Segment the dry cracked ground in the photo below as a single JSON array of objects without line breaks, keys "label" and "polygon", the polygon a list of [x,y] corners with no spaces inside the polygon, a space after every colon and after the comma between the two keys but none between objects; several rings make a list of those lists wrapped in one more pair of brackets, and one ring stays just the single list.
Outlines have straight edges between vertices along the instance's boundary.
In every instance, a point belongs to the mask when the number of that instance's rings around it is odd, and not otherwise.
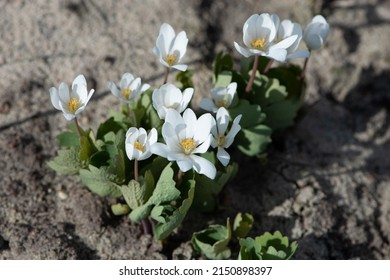
[{"label": "dry cracked ground", "polygon": [[[238,212],[249,212],[254,215],[256,224],[251,233],[257,235],[267,231],[279,230],[299,243],[295,259],[390,259],[390,125],[390,53],[388,49],[390,34],[390,2],[378,0],[349,0],[327,1],[306,0],[272,1],[237,0],[233,1],[177,0],[164,1],[150,0],[136,1],[70,0],[54,1],[0,0],[0,259],[144,259],[199,258],[193,251],[189,242],[192,233],[212,223],[221,223]],[[111,108],[119,105],[115,97],[107,93],[105,85],[108,80],[117,81],[125,71],[130,71],[154,86],[161,83],[163,70],[151,52],[161,23],[168,22],[178,31],[186,30],[190,41],[185,59],[196,73],[194,78],[197,98],[208,93],[211,86],[211,65],[213,56],[220,51],[230,52],[239,60],[232,41],[242,41],[242,25],[251,14],[269,12],[305,24],[316,14],[321,13],[329,20],[331,31],[325,47],[314,53],[309,63],[306,114],[295,126],[275,134],[268,152],[268,164],[262,164],[257,160],[234,154],[241,167],[237,177],[226,188],[226,206],[213,214],[191,213],[165,246],[142,234],[140,228],[124,217],[115,217],[111,214],[108,200],[100,198],[85,189],[77,178],[56,175],[45,163],[54,156],[58,147],[55,136],[68,126],[65,120],[50,104],[48,89],[64,81],[70,83],[77,74],[83,73],[97,92],[80,120],[82,125],[95,128]]]}]

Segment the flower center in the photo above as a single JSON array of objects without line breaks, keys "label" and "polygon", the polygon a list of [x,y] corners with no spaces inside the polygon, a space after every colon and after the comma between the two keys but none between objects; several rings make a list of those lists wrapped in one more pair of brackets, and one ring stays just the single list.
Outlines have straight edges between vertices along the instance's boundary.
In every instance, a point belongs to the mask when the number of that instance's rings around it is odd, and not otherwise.
[{"label": "flower center", "polygon": [[144,147],[138,140],[134,143],[134,147],[138,150],[142,152],[144,152]]},{"label": "flower center", "polygon": [[129,99],[130,96],[132,92],[133,91],[129,88],[125,88],[127,89],[122,89],[121,93],[124,98]]},{"label": "flower center", "polygon": [[196,142],[191,138],[187,138],[183,140],[180,143],[182,151],[187,155],[191,154],[192,152],[196,147]]},{"label": "flower center", "polygon": [[76,98],[71,98],[69,102],[68,103],[68,111],[72,114],[73,114],[80,108],[80,104],[78,99]]},{"label": "flower center", "polygon": [[219,108],[222,107],[227,108],[227,105],[228,101],[226,97],[223,98],[215,101],[215,105]]},{"label": "flower center", "polygon": [[166,57],[166,61],[170,67],[171,66],[174,65],[176,61],[177,57],[175,54],[168,54]]},{"label": "flower center", "polygon": [[251,47],[256,49],[259,50],[264,50],[266,45],[267,45],[266,38],[265,37],[261,38],[253,39],[251,42]]},{"label": "flower center", "polygon": [[226,138],[223,134],[222,136],[218,136],[217,143],[218,147],[224,147],[226,143]]}]

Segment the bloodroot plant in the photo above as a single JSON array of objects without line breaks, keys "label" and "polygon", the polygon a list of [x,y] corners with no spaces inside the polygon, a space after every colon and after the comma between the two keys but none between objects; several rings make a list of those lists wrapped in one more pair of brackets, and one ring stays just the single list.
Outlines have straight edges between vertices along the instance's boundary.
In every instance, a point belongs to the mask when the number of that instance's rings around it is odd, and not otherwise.
[{"label": "bloodroot plant", "polygon": [[[273,131],[292,125],[304,100],[305,69],[311,52],[322,46],[329,32],[329,26],[323,16],[316,16],[303,31],[300,25],[289,20],[280,21],[278,16],[265,13],[252,15],[245,23],[243,29],[243,44],[233,43],[237,50],[243,57],[240,69],[236,70],[231,55],[219,53],[215,59],[213,80],[214,86],[211,90],[211,97],[202,99],[198,107],[205,111],[202,115],[190,108],[190,102],[195,93],[191,79],[192,74],[182,62],[186,52],[188,39],[184,30],[178,33],[167,23],[162,24],[153,51],[159,61],[166,69],[162,85],[153,89],[131,73],[124,73],[119,83],[107,82],[107,88],[122,104],[120,111],[112,111],[110,117],[98,126],[96,130],[80,128],[76,116],[85,110],[94,90],[88,91],[84,75],[77,75],[70,90],[65,83],[49,90],[52,105],[63,113],[65,118],[70,121],[70,130],[62,133],[57,137],[61,148],[48,165],[60,174],[77,175],[90,191],[102,197],[113,197],[111,208],[114,215],[127,215],[132,222],[141,224],[144,234],[153,234],[156,240],[166,239],[179,226],[190,210],[209,212],[217,210],[219,205],[218,195],[237,173],[238,165],[229,154],[230,149],[237,149],[249,156],[259,156],[265,152]],[[254,239],[246,236],[254,223],[251,214],[238,214],[231,230],[229,219],[226,226],[215,225],[194,234],[192,241],[194,247],[208,258],[227,259],[233,255],[241,259],[289,259],[296,249],[296,243],[289,244],[288,239],[277,232],[273,234],[267,233]],[[233,235],[241,250],[234,255],[227,246]],[[172,70],[179,70],[176,79],[179,84],[167,83]],[[298,58],[305,59],[303,69],[289,62]],[[276,60],[278,67],[271,67]],[[307,48],[300,46],[304,42]]]}]

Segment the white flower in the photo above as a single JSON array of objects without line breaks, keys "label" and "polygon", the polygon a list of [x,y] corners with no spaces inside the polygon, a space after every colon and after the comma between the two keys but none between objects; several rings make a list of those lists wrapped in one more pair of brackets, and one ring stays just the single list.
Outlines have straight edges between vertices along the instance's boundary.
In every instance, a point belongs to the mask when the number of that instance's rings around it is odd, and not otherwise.
[{"label": "white flower", "polygon": [[213,117],[208,113],[201,116],[197,119],[195,114],[191,109],[187,109],[183,114],[183,118],[176,110],[168,110],[164,124],[162,128],[162,134],[166,144],[158,143],[155,144],[151,147],[152,153],[159,155],[166,158],[170,161],[176,161],[181,171],[185,172],[193,168],[195,171],[208,177],[214,179],[216,175],[216,168],[211,162],[200,156],[195,155],[205,153],[208,149],[211,142],[211,133],[210,135]]},{"label": "white flower", "polygon": [[134,160],[144,160],[150,157],[152,154],[150,150],[150,147],[157,142],[157,130],[154,128],[152,128],[148,135],[144,128],[138,128],[132,127],[128,129],[126,135],[125,146],[126,154],[130,160],[136,159]]},{"label": "white flower", "polygon": [[309,49],[309,50],[313,50],[318,49],[323,45],[329,33],[329,25],[324,17],[320,15],[316,15],[312,20],[306,27],[304,31],[303,39]]},{"label": "white flower", "polygon": [[286,49],[287,53],[286,60],[300,58],[305,58],[309,56],[310,52],[307,50],[299,50],[299,45],[302,39],[303,33],[302,28],[299,23],[294,23],[289,20],[283,20],[278,26],[277,32],[276,41],[282,41],[282,40],[295,35],[297,36],[296,39],[291,46]]},{"label": "white flower", "polygon": [[188,88],[181,92],[181,90],[172,84],[168,83],[163,85],[158,89],[154,89],[152,96],[153,106],[157,112],[160,119],[165,119],[166,114],[169,109],[173,109],[180,113],[184,111],[187,107],[192,97],[194,90],[193,88]]},{"label": "white flower", "polygon": [[85,108],[90,99],[95,91],[92,88],[88,94],[86,80],[83,75],[78,75],[74,80],[72,84],[72,88],[70,92],[67,83],[60,83],[58,90],[54,87],[50,88],[49,90],[52,104],[57,110],[61,110],[67,120],[71,120],[75,118],[77,114],[81,113]]},{"label": "white flower", "polygon": [[242,47],[234,41],[235,49],[245,57],[249,57],[255,55],[268,57],[277,61],[284,62],[287,55],[287,49],[297,40],[297,34],[286,38],[279,42],[274,42],[277,34],[277,25],[280,19],[275,15],[271,15],[267,13],[252,15],[245,23],[243,29],[243,41],[246,47]]},{"label": "white flower", "polygon": [[136,79],[133,75],[129,73],[125,73],[122,77],[119,86],[119,90],[118,88],[114,82],[110,81],[107,84],[108,89],[110,90],[112,94],[119,98],[122,102],[126,103],[130,103],[133,100],[137,98],[145,91],[150,88],[150,84],[146,84],[142,85],[141,80],[138,76]]},{"label": "white flower", "polygon": [[239,125],[242,115],[238,115],[234,120],[232,125],[227,135],[226,132],[229,122],[230,117],[228,111],[222,107],[218,109],[216,116],[216,120],[213,120],[213,125],[211,131],[213,138],[211,145],[214,148],[218,148],[217,155],[218,160],[225,166],[227,166],[230,160],[230,156],[225,149],[230,147],[233,142],[235,137],[242,127]]},{"label": "white flower", "polygon": [[211,95],[212,99],[205,98],[200,101],[199,106],[201,108],[207,111],[215,113],[217,112],[218,108],[222,107],[227,108],[231,105],[233,99],[237,89],[237,83],[233,82],[234,83],[230,83],[227,87],[217,87],[211,90]]},{"label": "white flower", "polygon": [[174,30],[169,24],[165,23],[161,25],[159,34],[156,41],[156,47],[152,50],[159,59],[161,64],[169,68],[174,68],[181,71],[185,71],[188,66],[184,64],[179,64],[184,55],[185,55],[188,42],[188,39],[185,31],[181,31],[176,35]]}]

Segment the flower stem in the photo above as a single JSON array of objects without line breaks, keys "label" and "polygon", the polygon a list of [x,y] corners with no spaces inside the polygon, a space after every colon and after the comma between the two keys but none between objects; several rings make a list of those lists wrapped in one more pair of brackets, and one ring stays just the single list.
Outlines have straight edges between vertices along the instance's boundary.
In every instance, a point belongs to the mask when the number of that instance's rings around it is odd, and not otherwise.
[{"label": "flower stem", "polygon": [[180,185],[181,181],[182,183],[182,178],[184,174],[182,170],[179,169],[178,174],[177,172],[176,185]]},{"label": "flower stem", "polygon": [[307,66],[310,56],[306,58],[304,62],[304,64],[300,77],[302,80],[305,76],[305,74],[307,67]]},{"label": "flower stem", "polygon": [[77,132],[80,138],[81,138],[83,133],[82,132],[80,127],[78,123],[77,117],[76,117],[74,118],[73,119],[73,120],[76,126],[77,130]]},{"label": "flower stem", "polygon": [[244,97],[246,97],[249,92],[251,91],[254,81],[258,65],[259,60],[259,56],[256,55],[254,61],[251,76],[245,89]]},{"label": "flower stem", "polygon": [[139,177],[138,171],[139,173],[138,168],[138,161],[136,158],[134,161],[134,178],[138,183]]},{"label": "flower stem", "polygon": [[143,230],[143,233],[146,234],[150,234],[150,232],[149,223],[147,218],[146,218],[141,221],[141,222]]},{"label": "flower stem", "polygon": [[163,84],[166,84],[168,80],[168,77],[170,72],[170,68],[166,68],[166,70],[164,78]]},{"label": "flower stem", "polygon": [[271,59],[267,64],[265,68],[262,73],[264,74],[268,73],[268,72],[270,69],[274,61],[274,60]]}]

